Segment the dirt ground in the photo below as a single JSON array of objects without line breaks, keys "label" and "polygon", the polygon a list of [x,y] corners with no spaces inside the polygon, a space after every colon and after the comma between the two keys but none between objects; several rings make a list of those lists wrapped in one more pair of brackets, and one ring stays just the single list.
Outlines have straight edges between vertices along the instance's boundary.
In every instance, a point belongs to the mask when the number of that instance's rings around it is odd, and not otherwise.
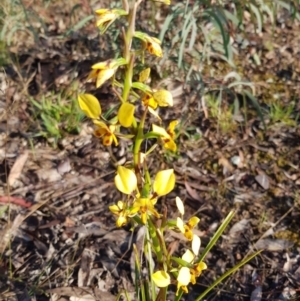
[{"label": "dirt ground", "polygon": [[[60,95],[65,102],[75,98],[79,91],[88,90],[109,106],[115,98],[108,84],[97,90],[85,80],[92,64],[109,58],[118,41],[115,36],[100,36],[91,21],[82,28],[68,32],[74,21],[87,17],[100,5],[96,2],[91,6],[84,0],[71,17],[70,12],[76,3],[65,5],[55,2],[46,8],[34,9],[44,21],[47,30],[37,26],[36,35],[28,31],[21,32],[8,49],[8,53],[0,73],[0,166],[0,300],[106,300],[114,300],[120,291],[127,289],[134,301],[134,285],[132,281],[132,244],[136,239],[137,229],[132,233],[128,227],[116,228],[115,219],[107,208],[122,197],[113,184],[116,163],[111,159],[111,152],[119,164],[130,160],[128,143],[122,142],[118,148],[107,149],[92,134],[91,122],[83,118],[79,131],[69,132],[63,129],[61,137],[55,140],[49,135],[39,135],[45,128],[30,99],[40,102],[46,96],[53,100]],[[206,299],[215,301],[236,300],[247,301],[300,300],[300,210],[300,122],[300,23],[284,15],[279,17],[274,27],[267,28],[259,35],[249,34],[250,44],[244,48],[237,46],[238,51],[235,56],[238,72],[254,84],[256,96],[264,114],[264,123],[250,100],[236,94],[241,108],[229,120],[213,117],[212,108],[203,106],[204,93],[211,95],[222,84],[229,67],[217,58],[212,58],[211,65],[204,68],[201,79],[205,87],[205,93],[196,80],[185,83],[182,71],[170,72],[174,67],[171,59],[167,59],[164,66],[170,73],[167,80],[158,77],[158,81],[173,92],[175,104],[173,109],[161,112],[166,121],[177,117],[183,124],[178,141],[179,152],[175,157],[160,151],[149,160],[152,171],[165,167],[175,168],[177,183],[176,189],[158,202],[162,205],[167,205],[170,218],[176,213],[175,197],[180,195],[186,206],[186,217],[197,215],[201,220],[197,232],[201,238],[202,246],[206,246],[216,229],[231,210],[236,210],[235,217],[224,235],[206,258],[208,268],[188,295],[184,295],[183,300],[192,300],[219,276],[257,249],[263,249],[262,253],[217,287]],[[293,104],[291,112],[283,118],[275,118],[272,103],[277,96],[283,109]],[[227,112],[234,101],[229,93],[224,96],[220,110]],[[178,239],[177,233],[169,232],[168,243]],[[257,53],[262,61],[258,66],[253,60],[253,53]],[[180,241],[177,253],[181,252],[185,242]],[[172,292],[168,300],[175,298]]]}]

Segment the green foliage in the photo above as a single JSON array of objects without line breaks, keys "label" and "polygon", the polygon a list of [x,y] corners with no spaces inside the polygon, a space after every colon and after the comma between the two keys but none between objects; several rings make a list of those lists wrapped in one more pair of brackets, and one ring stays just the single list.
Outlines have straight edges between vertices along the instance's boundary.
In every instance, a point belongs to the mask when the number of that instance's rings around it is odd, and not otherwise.
[{"label": "green foliage", "polygon": [[[171,38],[170,53],[175,53],[179,47],[178,58],[176,52],[178,67],[187,68],[186,63],[183,58],[186,52],[195,59],[201,61],[208,61],[213,57],[217,57],[227,62],[234,67],[233,54],[237,53],[236,45],[232,43],[232,37],[236,42],[241,43],[245,46],[249,44],[248,36],[244,26],[245,22],[253,24],[256,33],[261,33],[265,25],[274,24],[276,20],[276,16],[279,9],[287,10],[290,15],[300,20],[300,15],[297,11],[297,1],[289,1],[289,2],[277,0],[273,1],[261,0],[257,1],[251,0],[233,1],[229,3],[226,1],[215,1],[213,2],[209,0],[197,1],[192,6],[188,0],[185,2],[181,2],[175,5],[170,14],[166,18],[161,30],[159,38],[162,40],[167,36]],[[176,29],[171,25],[176,23]],[[177,25],[182,23],[182,27]]]},{"label": "green foliage", "polygon": [[5,43],[2,41],[0,41],[0,67],[5,66],[8,62],[8,54]]},{"label": "green foliage", "polygon": [[[4,42],[8,46],[13,46],[23,39],[32,43],[38,43],[39,41],[40,30],[42,29],[43,35],[48,36],[49,34],[49,28],[45,19],[41,17],[40,9],[43,12],[48,11],[50,6],[55,4],[56,0],[40,0],[33,6],[28,7],[22,0],[0,0],[0,41]],[[64,38],[81,29],[94,18],[94,15],[89,15],[80,20],[79,13],[82,8],[82,4],[75,3],[72,8],[69,15],[68,26],[65,31],[59,38]]]},{"label": "green foliage", "polygon": [[295,107],[295,103],[293,102],[287,105],[283,104],[278,101],[276,102],[271,104],[270,109],[269,116],[271,123],[273,123],[280,122],[290,126],[295,126],[297,123],[298,116],[297,115],[295,119],[291,118],[291,114],[293,113]]},{"label": "green foliage", "polygon": [[67,133],[78,134],[80,130],[80,123],[83,119],[84,115],[78,107],[77,100],[74,96],[69,97],[63,93],[58,94],[52,93],[46,96],[44,94],[39,102],[31,97],[31,103],[33,104],[34,118],[41,120],[41,125],[39,125],[39,132],[36,136],[41,136],[47,138],[53,138],[55,145],[60,137],[61,138]]},{"label": "green foliage", "polygon": [[227,133],[235,127],[235,123],[233,119],[233,105],[228,106],[225,109],[223,105],[222,107],[222,93],[218,93],[218,96],[216,97],[213,95],[207,95],[206,99],[207,101],[207,106],[212,118],[216,119],[217,120],[218,128],[220,128],[222,133]]},{"label": "green foliage", "polygon": [[[203,77],[214,77],[218,76],[225,79],[221,83],[214,85],[213,90],[219,90],[221,94],[225,90],[230,90],[234,99],[238,93],[248,100],[255,109],[257,114],[264,124],[262,110],[255,96],[254,85],[250,82],[242,80],[241,72],[236,56],[240,49],[244,49],[250,45],[249,25],[256,35],[262,32],[265,26],[275,26],[276,19],[279,11],[288,13],[292,18],[300,20],[300,15],[297,9],[299,5],[298,1],[284,1],[278,0],[270,1],[266,0],[218,1],[213,2],[209,0],[197,1],[192,4],[188,1],[180,2],[173,6],[170,14],[166,17],[159,36],[160,40],[170,41],[168,45],[170,59],[177,63],[178,67],[184,70],[185,82],[196,88],[203,95],[210,91],[211,87],[203,82]],[[233,109],[236,113],[238,109],[236,99],[234,106],[227,111],[219,110],[218,119],[221,123],[221,127],[228,128]],[[221,74],[214,74],[211,68],[216,61],[223,66]],[[251,57],[256,65],[261,65],[259,54],[253,53]],[[246,107],[247,102],[244,103],[245,120],[247,111]]]},{"label": "green foliage", "polygon": [[25,35],[28,39],[32,38],[37,39],[37,34],[33,27],[28,23],[29,19],[29,11],[25,9],[22,1],[18,0],[5,0],[1,1],[0,8],[0,40],[4,42],[8,46],[13,45],[20,37]]}]

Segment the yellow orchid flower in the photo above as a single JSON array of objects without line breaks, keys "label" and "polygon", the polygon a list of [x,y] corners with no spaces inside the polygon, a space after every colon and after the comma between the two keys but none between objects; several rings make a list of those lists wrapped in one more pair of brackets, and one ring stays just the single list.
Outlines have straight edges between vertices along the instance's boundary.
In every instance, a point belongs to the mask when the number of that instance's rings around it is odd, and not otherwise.
[{"label": "yellow orchid flower", "polygon": [[115,205],[109,206],[110,211],[114,214],[118,216],[118,218],[116,222],[116,224],[118,227],[125,226],[123,225],[127,224],[127,215],[125,211],[126,206],[124,202],[120,201],[117,201],[119,202]]},{"label": "yellow orchid flower", "polygon": [[146,48],[149,52],[149,53],[154,55],[158,57],[162,57],[163,55],[163,53],[160,44],[161,46],[161,41],[158,39],[154,37],[150,37],[150,35],[146,40]]},{"label": "yellow orchid flower", "polygon": [[160,215],[154,207],[155,203],[156,203],[156,199],[143,198],[139,198],[134,202],[133,207],[137,211],[139,211],[141,215],[141,219],[144,225],[145,224],[147,223],[147,217],[152,215],[156,217],[156,218],[160,218]]},{"label": "yellow orchid flower", "polygon": [[173,106],[173,99],[172,95],[169,91],[162,89],[150,94],[151,93],[146,93],[142,99],[143,104],[153,109],[155,109],[159,106],[162,107]]},{"label": "yellow orchid flower", "polygon": [[[185,225],[182,219],[183,218],[177,217],[177,226],[178,228],[184,235],[189,241],[193,241],[193,239],[194,235],[192,231],[195,226],[199,223],[200,219],[197,217],[194,216],[189,219],[189,220]],[[184,215],[184,207],[182,202],[180,198],[178,197],[176,197],[176,204],[179,211],[182,216]],[[197,242],[193,243],[196,244],[196,243]]]},{"label": "yellow orchid flower", "polygon": [[108,126],[103,122],[97,120],[93,120],[93,121],[96,126],[96,128],[94,132],[94,135],[99,138],[102,138],[102,141],[103,145],[108,146],[110,146],[112,143],[113,141],[116,146],[118,145],[118,142],[115,134],[114,133],[116,130],[117,125],[110,125]]},{"label": "yellow orchid flower", "polygon": [[87,80],[91,79],[96,78],[96,88],[98,88],[101,86],[114,75],[118,67],[122,65],[126,64],[126,60],[124,58],[121,58],[117,59],[110,59],[106,61],[97,63],[92,66],[92,70],[89,75],[87,79]]},{"label": "yellow orchid flower", "polygon": [[192,242],[194,233],[193,235],[192,229],[197,225],[200,220],[199,218],[194,216],[195,217],[191,217],[187,223],[185,225],[184,223],[180,217],[177,218],[177,226],[178,228],[190,242],[191,240]]},{"label": "yellow orchid flower", "polygon": [[147,34],[142,32],[136,31],[134,35],[135,37],[140,39],[145,43],[145,47],[149,52],[150,53],[156,56],[161,57],[163,56],[163,53],[160,44],[161,46],[161,41],[158,39],[154,37],[152,37]]},{"label": "yellow orchid flower", "polygon": [[182,292],[188,293],[188,290],[187,285],[190,283],[191,277],[190,271],[188,267],[181,267],[178,274],[177,279],[177,287],[176,296],[178,295],[180,288],[184,291]]},{"label": "yellow orchid flower", "polygon": [[203,270],[207,269],[207,265],[203,262],[195,263],[194,265],[195,254],[189,250],[188,250],[183,254],[182,259],[192,265],[193,265],[192,268],[185,267],[181,267],[178,274],[177,279],[177,290],[176,294],[177,296],[180,289],[181,288],[186,294],[188,291],[187,285],[190,283],[195,284],[196,282],[196,278],[200,276]]},{"label": "yellow orchid flower", "polygon": [[95,11],[97,18],[96,24],[99,29],[101,34],[105,33],[105,32],[112,23],[119,17],[123,15],[127,15],[127,13],[125,10],[119,9],[99,9]]},{"label": "yellow orchid flower", "polygon": [[[152,131],[160,136],[163,143],[163,147],[168,150],[171,150],[172,152],[176,152],[177,148],[177,146],[171,135],[168,133],[169,129],[167,131],[163,128],[154,124],[152,126]],[[174,136],[175,136],[175,133],[170,133]],[[174,129],[171,130],[174,132]],[[174,125],[175,128],[175,126],[173,123],[172,126]],[[171,124],[169,127],[170,128]]]},{"label": "yellow orchid flower", "polygon": [[121,227],[127,224],[128,221],[128,217],[133,217],[137,212],[136,208],[128,208],[125,202],[121,201],[118,201],[116,205],[109,206],[110,211],[114,214],[118,216],[118,218],[116,222],[116,225],[117,227]]},{"label": "yellow orchid flower", "polygon": [[167,132],[174,141],[176,137],[175,128],[178,124],[179,123],[178,120],[174,120],[172,121],[171,121],[168,127]]}]

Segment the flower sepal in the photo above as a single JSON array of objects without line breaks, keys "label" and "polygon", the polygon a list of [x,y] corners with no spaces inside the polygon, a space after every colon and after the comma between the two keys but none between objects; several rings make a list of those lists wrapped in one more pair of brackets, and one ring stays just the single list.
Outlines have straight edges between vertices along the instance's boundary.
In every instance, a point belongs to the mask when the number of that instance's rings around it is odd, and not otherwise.
[{"label": "flower sepal", "polygon": [[129,14],[124,10],[122,9],[99,9],[95,11],[95,12],[97,16],[96,26],[100,29],[100,33],[102,34],[106,33],[105,32],[108,28],[115,20],[121,16]]}]

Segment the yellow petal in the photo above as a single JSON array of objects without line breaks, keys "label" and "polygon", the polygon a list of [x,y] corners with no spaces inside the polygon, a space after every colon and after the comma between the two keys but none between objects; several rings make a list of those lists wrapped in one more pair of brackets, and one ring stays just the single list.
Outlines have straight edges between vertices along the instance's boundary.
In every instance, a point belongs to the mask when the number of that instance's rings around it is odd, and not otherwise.
[{"label": "yellow petal", "polygon": [[169,91],[162,89],[163,90],[159,90],[153,93],[153,97],[158,104],[158,105],[163,107],[168,106],[173,106],[173,99],[172,95]]},{"label": "yellow petal", "polygon": [[98,16],[96,23],[96,24],[99,28],[102,35],[107,29],[118,17],[122,15],[126,15],[127,13],[126,11],[119,9],[111,9],[113,10],[107,9],[99,9],[95,11]]},{"label": "yellow petal", "polygon": [[202,262],[198,263],[198,264],[196,268],[197,271],[199,272],[203,270],[207,269],[207,267],[206,263]]},{"label": "yellow petal", "polygon": [[149,52],[150,53],[158,57],[162,57],[163,55],[163,53],[161,47],[158,43],[154,43],[148,42],[146,47]]},{"label": "yellow petal", "polygon": [[187,225],[188,227],[192,229],[193,228],[198,224],[200,220],[199,218],[194,216],[195,217],[191,217],[188,222]]},{"label": "yellow petal", "polygon": [[118,119],[120,123],[123,127],[127,128],[131,126],[133,121],[134,115],[135,106],[127,102],[122,104],[118,112]]},{"label": "yellow petal", "polygon": [[106,131],[105,130],[101,128],[98,128],[94,130],[94,135],[98,138],[102,138],[106,133]]},{"label": "yellow petal", "polygon": [[152,131],[157,134],[161,136],[166,138],[170,138],[170,137],[166,130],[163,128],[154,124],[152,124]]},{"label": "yellow petal", "polygon": [[99,88],[101,86],[109,79],[113,76],[116,70],[117,69],[104,69],[102,70],[98,73],[98,74],[96,82],[96,88]]},{"label": "yellow petal", "polygon": [[92,70],[89,74],[87,80],[88,82],[88,80],[93,78],[97,78],[98,74],[99,71],[97,70]]},{"label": "yellow petal", "polygon": [[106,133],[103,137],[102,140],[102,144],[105,146],[110,146],[114,140],[113,138],[114,134],[110,133]]},{"label": "yellow petal", "polygon": [[176,152],[177,148],[177,146],[173,139],[171,139],[165,138],[167,139],[163,139],[164,144],[163,145],[164,148],[173,152]]},{"label": "yellow petal", "polygon": [[146,225],[147,221],[147,214],[148,213],[145,212],[141,213],[141,220],[144,225]]},{"label": "yellow petal", "polygon": [[160,45],[161,43],[161,41],[157,38],[149,36],[146,36],[145,40],[149,42],[149,43],[158,44]]},{"label": "yellow petal", "polygon": [[181,215],[184,215],[184,206],[182,201],[177,195],[176,200],[176,205]]},{"label": "yellow petal", "polygon": [[179,120],[172,120],[174,121],[170,122],[167,132],[168,132],[172,139],[175,139],[175,128],[179,122],[177,121]]},{"label": "yellow petal", "polygon": [[150,113],[161,121],[161,119],[157,112],[149,106],[148,109]]},{"label": "yellow petal", "polygon": [[162,4],[170,5],[171,1],[169,0],[153,0],[152,1],[157,2],[164,3]]},{"label": "yellow petal", "polygon": [[108,12],[110,10],[108,9],[99,9],[95,10],[95,13],[98,15],[102,15]]},{"label": "yellow petal", "polygon": [[109,209],[113,214],[118,215],[120,211],[120,209],[116,206],[118,205],[112,205],[108,207],[110,208]]},{"label": "yellow petal", "polygon": [[151,69],[149,68],[148,68],[144,69],[144,70],[140,72],[139,77],[139,82],[141,82],[142,83],[147,81],[150,75]]},{"label": "yellow petal", "polygon": [[180,283],[181,287],[183,284],[183,286],[187,286],[190,282],[191,277],[189,268],[187,267],[183,267],[181,268],[180,268],[177,279],[178,283]]},{"label": "yellow petal", "polygon": [[149,107],[153,109],[156,109],[158,105],[157,103],[152,96],[153,95],[147,94],[146,93],[142,99],[142,101],[144,105]]},{"label": "yellow petal", "polygon": [[195,257],[195,256],[188,248],[184,254],[183,253],[182,259],[187,262],[190,263],[192,263]]},{"label": "yellow petal", "polygon": [[112,60],[108,60],[106,61],[100,62],[93,65],[92,66],[91,68],[94,70],[99,70],[112,69],[111,64],[112,64]]},{"label": "yellow petal", "polygon": [[120,57],[117,59],[111,59],[101,62],[97,63],[93,65],[92,64],[92,69],[95,70],[103,70],[114,69],[122,65],[126,64],[126,60],[124,58]]},{"label": "yellow petal", "polygon": [[126,216],[120,215],[116,222],[116,226],[119,227],[121,227],[127,224],[127,220],[128,221]]},{"label": "yellow petal", "polygon": [[181,232],[184,233],[185,233],[184,223],[183,222],[181,218],[177,217],[177,220],[176,225]]},{"label": "yellow petal", "polygon": [[98,18],[96,21],[96,26],[100,29],[100,33],[102,34],[106,33],[105,32],[108,28],[115,20],[116,19],[115,16],[111,15],[106,15],[101,18]]},{"label": "yellow petal", "polygon": [[99,117],[101,113],[101,107],[99,102],[97,98],[91,94],[80,94],[78,97],[78,102],[81,109],[87,116],[94,119],[99,118]]},{"label": "yellow petal", "polygon": [[113,134],[112,133],[112,138],[115,145],[116,146],[118,146],[118,142],[117,137]]},{"label": "yellow petal", "polygon": [[155,193],[159,196],[165,195],[172,191],[175,185],[175,176],[174,171],[173,169],[169,169],[167,170],[163,170],[158,172],[155,178],[153,185],[153,189]]},{"label": "yellow petal", "polygon": [[107,133],[109,130],[108,126],[103,122],[98,120],[93,120],[93,122],[97,127],[102,128],[106,130]]},{"label": "yellow petal", "polygon": [[185,231],[184,236],[190,241],[192,241],[193,237],[193,233],[190,228],[189,226],[185,225],[184,228],[185,226]]},{"label": "yellow petal", "polygon": [[196,235],[194,233],[192,241],[192,250],[195,255],[198,255],[199,253],[200,248],[201,244],[201,242],[200,238]]},{"label": "yellow petal", "polygon": [[140,152],[140,162],[142,165],[145,161],[147,157],[148,156],[144,153]]},{"label": "yellow petal", "polygon": [[152,279],[156,286],[159,287],[166,287],[171,283],[169,274],[164,271],[158,271],[153,274],[152,275]]},{"label": "yellow petal", "polygon": [[127,168],[122,166],[118,166],[117,173],[117,174],[115,177],[115,184],[118,190],[125,194],[131,194],[137,187],[137,179],[135,173],[131,170]]},{"label": "yellow petal", "polygon": [[109,206],[109,208],[113,214],[120,215],[120,214],[125,207],[125,203],[122,201],[118,201],[117,204]]}]

